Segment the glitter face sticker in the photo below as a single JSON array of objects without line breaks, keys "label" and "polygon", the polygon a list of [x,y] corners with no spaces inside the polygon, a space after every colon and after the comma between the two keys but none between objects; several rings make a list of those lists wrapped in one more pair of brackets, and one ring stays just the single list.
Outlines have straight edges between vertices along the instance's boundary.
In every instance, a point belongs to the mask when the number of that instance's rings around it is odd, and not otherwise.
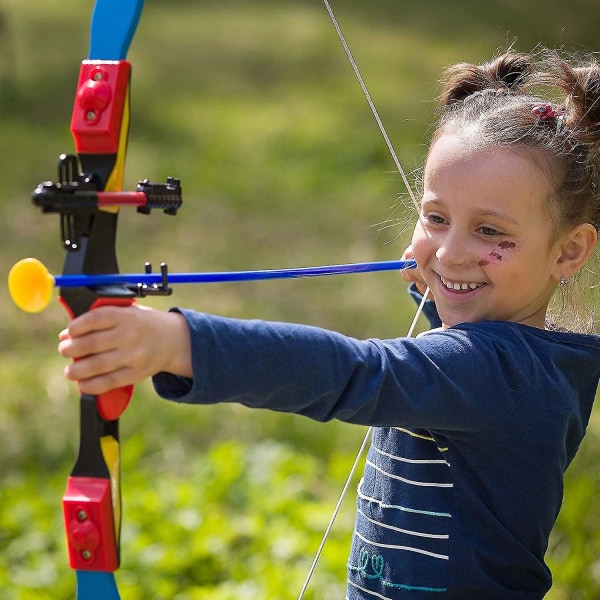
[{"label": "glitter face sticker", "polygon": [[514,250],[517,246],[516,242],[510,241],[502,241],[485,257],[478,262],[479,266],[484,267],[500,263],[504,258],[507,251]]}]

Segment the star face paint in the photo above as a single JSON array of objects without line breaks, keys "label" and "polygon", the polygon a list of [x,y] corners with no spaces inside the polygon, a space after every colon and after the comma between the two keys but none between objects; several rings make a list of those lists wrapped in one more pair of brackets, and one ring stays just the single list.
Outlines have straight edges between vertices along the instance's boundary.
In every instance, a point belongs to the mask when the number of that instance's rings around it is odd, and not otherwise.
[{"label": "star face paint", "polygon": [[491,264],[496,264],[502,261],[504,258],[506,251],[511,250],[515,250],[517,247],[517,243],[513,241],[503,241],[498,243],[497,247],[493,251],[489,252],[487,256],[479,261],[478,266],[485,267]]}]

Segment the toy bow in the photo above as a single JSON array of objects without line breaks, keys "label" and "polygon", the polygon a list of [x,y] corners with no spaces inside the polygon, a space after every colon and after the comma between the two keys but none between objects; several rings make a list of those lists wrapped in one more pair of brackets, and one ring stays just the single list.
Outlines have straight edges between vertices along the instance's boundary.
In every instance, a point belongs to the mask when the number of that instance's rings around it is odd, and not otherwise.
[{"label": "toy bow", "polygon": [[[143,6],[143,0],[97,0],[92,17],[89,56],[81,65],[71,123],[71,128],[78,156],[60,155],[57,183],[41,183],[33,197],[43,211],[60,214],[62,240],[67,253],[62,275],[95,275],[118,272],[115,244],[119,205],[128,205],[127,194],[121,191],[129,125],[129,91],[131,67],[125,58]],[[114,576],[119,564],[119,543],[121,519],[121,496],[119,454],[119,418],[129,403],[134,387],[129,386],[97,396],[80,394],[80,443],[79,452],[63,497],[63,511],[70,565],[76,571],[78,600],[116,600],[120,598]],[[130,305],[137,294],[125,285],[61,288],[61,301],[72,318],[105,304]],[[181,204],[181,191],[178,179],[169,179],[165,185],[141,181],[136,191],[138,212],[149,213],[153,207],[174,215]],[[76,194],[87,194],[88,200],[84,202]],[[108,200],[109,208],[101,200]]]}]

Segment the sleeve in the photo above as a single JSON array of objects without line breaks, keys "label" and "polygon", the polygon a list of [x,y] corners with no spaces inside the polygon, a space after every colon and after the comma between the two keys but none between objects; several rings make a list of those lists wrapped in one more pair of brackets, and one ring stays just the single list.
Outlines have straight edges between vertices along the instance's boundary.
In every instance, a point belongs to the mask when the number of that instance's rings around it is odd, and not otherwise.
[{"label": "sleeve", "polygon": [[[423,314],[429,322],[431,330],[442,326],[442,322],[437,311],[436,305],[433,300],[427,299],[423,307]],[[417,304],[421,303],[423,296],[418,290],[416,285],[413,281],[408,288],[408,292]]]},{"label": "sleeve", "polygon": [[431,333],[418,339],[401,338],[394,340],[358,340],[330,331],[310,326],[223,318],[180,309],[187,320],[191,331],[194,380],[181,379],[161,372],[153,378],[156,390],[162,397],[179,402],[205,404],[236,402],[246,406],[300,414],[322,422],[334,419],[371,426],[423,427],[433,431],[475,433],[492,426],[512,411],[514,399],[513,389],[527,389],[526,381],[515,381],[526,369],[514,369],[520,358],[511,351],[500,351],[510,364],[498,359],[499,351],[490,336],[467,335],[464,331],[450,330]]}]

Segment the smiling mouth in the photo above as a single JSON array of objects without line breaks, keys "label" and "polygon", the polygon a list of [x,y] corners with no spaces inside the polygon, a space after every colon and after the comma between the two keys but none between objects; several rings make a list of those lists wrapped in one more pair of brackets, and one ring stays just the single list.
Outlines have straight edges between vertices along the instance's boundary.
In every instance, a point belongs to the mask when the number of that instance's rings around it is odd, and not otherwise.
[{"label": "smiling mouth", "polygon": [[456,282],[448,280],[442,276],[438,274],[439,279],[444,287],[452,291],[458,291],[465,292],[472,291],[481,287],[486,284],[482,282]]}]

